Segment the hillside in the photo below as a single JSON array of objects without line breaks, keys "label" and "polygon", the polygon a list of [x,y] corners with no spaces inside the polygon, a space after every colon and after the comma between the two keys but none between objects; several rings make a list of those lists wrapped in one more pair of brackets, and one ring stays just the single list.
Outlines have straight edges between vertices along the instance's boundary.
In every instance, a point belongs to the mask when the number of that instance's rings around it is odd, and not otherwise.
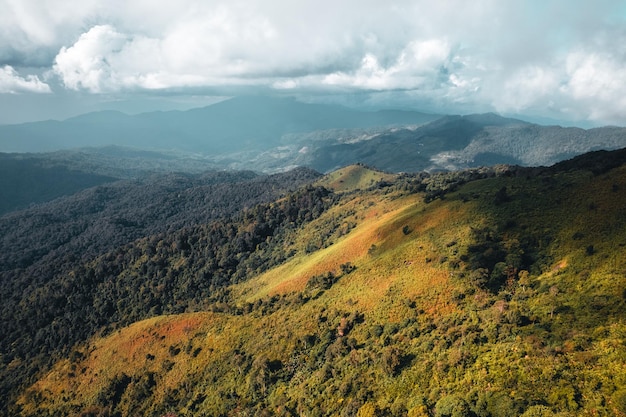
[{"label": "hillside", "polygon": [[[385,176],[381,182],[374,171],[351,166],[322,180],[339,187],[337,192],[311,185],[277,202],[252,208],[231,219],[146,238],[74,268],[29,297],[71,306],[48,327],[63,337],[69,329],[80,328],[85,337],[75,344],[48,341],[46,354],[56,360],[33,374],[32,384],[10,387],[15,403],[4,414],[29,416],[50,415],[112,416],[117,415],[253,415],[582,416],[626,414],[626,324],[624,320],[626,297],[626,198],[626,151],[593,153],[553,167],[537,169],[501,166],[453,173]],[[32,357],[13,356],[4,346],[1,375],[14,377]],[[88,315],[89,329],[71,315],[86,306],[102,309],[102,314]],[[92,281],[94,291],[85,298],[84,286]]]},{"label": "hillside", "polygon": [[86,172],[74,169],[65,165],[48,164],[40,158],[29,155],[0,154],[0,215],[19,209],[28,207],[30,204],[46,202],[62,196],[71,195],[81,190],[95,186],[115,181],[117,178],[92,172]]},{"label": "hillside", "polygon": [[[67,348],[111,320],[99,315],[109,306],[111,294],[102,288],[109,298],[94,303],[92,291],[100,282],[96,280],[109,273],[117,256],[109,253],[125,253],[125,246],[136,240],[150,236],[158,240],[173,232],[233,216],[244,208],[273,200],[319,178],[320,174],[306,169],[299,169],[288,173],[264,176],[248,172],[206,172],[202,174],[162,174],[137,180],[120,181],[88,189],[71,196],[4,215],[0,219],[0,353],[2,366],[0,370],[0,396],[5,397],[8,387],[28,377],[31,372],[51,360],[58,351]],[[4,366],[17,358],[24,360],[20,373],[8,373]],[[97,268],[91,268],[99,256],[104,256],[110,264]],[[81,272],[76,276],[75,268],[91,270],[88,278]],[[79,327],[70,327],[70,323],[80,323]],[[61,325],[58,320],[62,315],[65,319]],[[68,298],[68,291],[75,293]]]},{"label": "hillside", "polygon": [[332,190],[338,193],[345,192],[349,192],[368,189],[377,184],[384,185],[385,182],[392,182],[396,178],[396,174],[387,173],[371,168],[365,166],[361,164],[348,166],[330,173],[325,176],[316,182],[316,185],[322,186]]}]

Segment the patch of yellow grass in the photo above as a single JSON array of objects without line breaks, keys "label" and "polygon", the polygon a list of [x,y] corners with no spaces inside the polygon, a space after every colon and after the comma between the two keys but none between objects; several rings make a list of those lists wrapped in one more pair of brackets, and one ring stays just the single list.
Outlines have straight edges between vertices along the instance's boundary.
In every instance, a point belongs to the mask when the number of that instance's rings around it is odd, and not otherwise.
[{"label": "patch of yellow grass", "polygon": [[379,171],[359,165],[351,165],[332,172],[321,179],[315,184],[323,186],[338,192],[345,192],[366,189],[381,181],[392,181],[396,179],[397,175]]},{"label": "patch of yellow grass", "polygon": [[[175,365],[160,382],[161,387],[170,388],[178,386],[192,370],[196,361],[206,361],[206,355],[220,349],[223,345],[220,334],[224,318],[212,313],[190,313],[178,315],[157,317],[138,322],[102,338],[93,338],[90,344],[83,351],[84,358],[73,362],[67,359],[58,362],[50,372],[31,387],[28,391],[42,393],[44,403],[48,402],[52,404],[69,395],[77,400],[76,405],[95,404],[97,396],[114,377],[124,374],[131,376],[140,376],[148,372],[162,373],[162,363],[169,358]],[[206,334],[198,344],[202,349],[197,360],[189,360],[188,354],[183,352],[173,356],[170,347],[181,349],[200,334]],[[22,401],[27,412],[31,403],[24,397]],[[70,400],[67,405],[74,404]]]}]

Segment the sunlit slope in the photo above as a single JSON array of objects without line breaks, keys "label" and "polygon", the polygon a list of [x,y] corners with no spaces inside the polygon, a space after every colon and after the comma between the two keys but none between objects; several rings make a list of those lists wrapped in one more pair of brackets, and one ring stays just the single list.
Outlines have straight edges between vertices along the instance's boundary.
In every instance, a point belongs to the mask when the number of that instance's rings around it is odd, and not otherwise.
[{"label": "sunlit slope", "polygon": [[221,312],[202,312],[149,319],[84,344],[28,390],[22,398],[23,415],[73,415],[88,410],[94,415],[165,415],[235,415],[239,413],[277,415],[337,415],[534,416],[623,415],[626,411],[626,255],[626,166],[595,176],[585,171],[536,177],[512,176],[473,181],[426,205],[422,193],[411,194],[391,187],[348,195],[314,221],[297,230],[284,242],[296,253],[289,261],[230,289],[230,306],[218,306]]},{"label": "sunlit slope", "polygon": [[384,181],[392,181],[397,178],[397,174],[387,173],[367,167],[361,164],[355,164],[337,170],[330,173],[316,182],[316,184],[331,189],[336,192],[345,192],[368,189]]}]

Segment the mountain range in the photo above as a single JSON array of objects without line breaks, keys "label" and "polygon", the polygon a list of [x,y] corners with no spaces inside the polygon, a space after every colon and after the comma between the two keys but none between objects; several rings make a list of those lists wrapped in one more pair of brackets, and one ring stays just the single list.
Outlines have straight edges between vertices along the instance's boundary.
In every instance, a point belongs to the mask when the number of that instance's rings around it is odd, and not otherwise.
[{"label": "mountain range", "polygon": [[[131,167],[135,166],[137,153],[147,151],[151,156],[140,160],[159,159],[159,165],[181,170],[203,167],[207,169],[248,169],[268,173],[284,171],[299,166],[306,166],[321,172],[328,172],[343,166],[360,162],[391,172],[409,172],[458,169],[503,163],[531,166],[549,165],[585,152],[600,149],[616,149],[626,146],[626,127],[608,127],[586,129],[543,126],[500,116],[491,113],[460,116],[445,116],[409,111],[361,111],[333,105],[303,103],[290,98],[238,97],[206,107],[185,111],[153,112],[131,116],[116,112],[100,112],[87,114],[62,121],[52,121],[0,126],[0,152],[42,152],[65,150],[66,163],[73,163],[87,152],[93,158],[108,159],[98,165],[111,167],[111,146],[130,148],[128,158],[118,147],[117,158],[125,158]],[[71,156],[66,150],[80,148],[81,154]],[[177,165],[171,161],[182,160]]]},{"label": "mountain range", "polygon": [[417,124],[436,119],[435,115],[405,111],[386,111],[368,112],[354,110],[339,106],[303,103],[292,99],[281,99],[262,97],[237,97],[210,106],[184,111],[153,112],[130,116],[117,111],[104,111],[85,114],[62,121],[50,121],[0,126],[0,150],[7,152],[38,152],[72,148],[117,145],[153,149],[178,150],[216,154],[265,149],[281,144],[282,137],[287,134],[339,128],[365,128],[381,126]]}]

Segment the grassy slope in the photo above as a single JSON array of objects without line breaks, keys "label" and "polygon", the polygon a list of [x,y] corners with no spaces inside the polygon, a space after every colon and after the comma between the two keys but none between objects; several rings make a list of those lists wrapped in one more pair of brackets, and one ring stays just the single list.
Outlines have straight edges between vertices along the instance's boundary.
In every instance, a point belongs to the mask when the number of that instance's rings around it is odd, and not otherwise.
[{"label": "grassy slope", "polygon": [[398,176],[395,174],[387,173],[380,171],[361,165],[351,165],[332,172],[319,180],[316,184],[333,190],[336,192],[346,192],[358,190],[363,190],[369,188],[382,181],[392,181]]},{"label": "grassy slope", "polygon": [[[561,174],[553,178],[498,178],[471,182],[444,199],[425,204],[420,194],[404,195],[377,190],[351,195],[295,235],[290,243],[299,254],[285,264],[232,289],[237,304],[248,307],[243,315],[201,312],[151,319],[81,345],[70,359],[61,362],[22,396],[23,415],[43,415],[46,410],[67,414],[118,411],[125,415],[161,415],[170,410],[180,415],[233,415],[243,412],[302,415],[371,415],[385,413],[396,415],[450,415],[455,408],[462,415],[552,415],[623,415],[626,410],[626,324],[624,320],[626,217],[626,166],[596,177],[584,172]],[[526,281],[522,275],[495,292],[473,283],[466,254],[476,239],[473,231],[486,227],[495,232],[509,249],[524,241],[531,273]],[[303,242],[338,224],[352,224],[328,246],[307,254]],[[308,278],[331,271],[339,278],[331,288],[307,288]],[[505,186],[510,201],[494,205],[494,195]],[[341,265],[350,262],[357,269],[342,276]]]}]

